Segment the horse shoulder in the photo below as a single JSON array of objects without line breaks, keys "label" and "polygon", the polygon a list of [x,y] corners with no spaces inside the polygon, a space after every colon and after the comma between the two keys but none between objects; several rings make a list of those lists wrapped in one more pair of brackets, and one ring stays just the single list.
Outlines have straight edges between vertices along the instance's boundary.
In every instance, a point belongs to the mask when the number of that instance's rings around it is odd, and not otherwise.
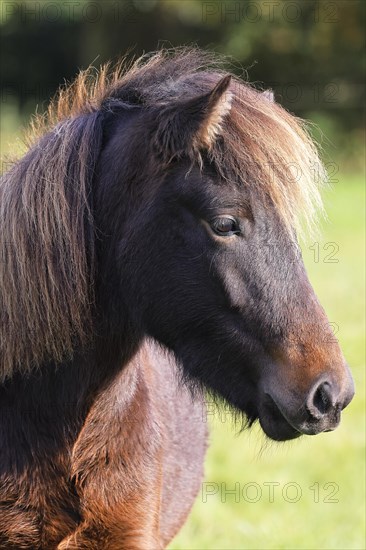
[{"label": "horse shoulder", "polygon": [[139,548],[164,547],[173,538],[183,524],[192,506],[199,489],[202,478],[207,435],[204,404],[201,398],[193,399],[187,387],[179,383],[177,367],[172,357],[148,340],[138,353],[110,383],[101,390],[90,411],[73,449],[72,458],[72,471],[81,500],[81,508],[84,512],[84,520],[77,532],[67,539],[68,548],[73,548],[72,541],[74,536],[75,547],[94,530],[98,530],[103,524],[103,532],[98,532],[97,538],[109,548],[120,548],[122,542],[132,548],[135,543]]}]

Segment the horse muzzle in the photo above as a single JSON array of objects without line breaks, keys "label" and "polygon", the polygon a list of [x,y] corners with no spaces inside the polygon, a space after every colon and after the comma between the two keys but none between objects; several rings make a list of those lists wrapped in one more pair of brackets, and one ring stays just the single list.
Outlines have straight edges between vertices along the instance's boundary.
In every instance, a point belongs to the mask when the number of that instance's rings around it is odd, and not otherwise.
[{"label": "horse muzzle", "polygon": [[342,411],[350,402],[354,395],[354,383],[347,366],[348,375],[344,386],[341,391],[336,383],[330,377],[316,381],[305,395],[300,394],[283,387],[279,388],[277,384],[264,384],[262,390],[262,399],[259,409],[259,420],[262,428],[268,437],[275,440],[282,441],[296,438],[303,434],[308,435],[315,435],[322,432],[332,431],[339,425]]}]

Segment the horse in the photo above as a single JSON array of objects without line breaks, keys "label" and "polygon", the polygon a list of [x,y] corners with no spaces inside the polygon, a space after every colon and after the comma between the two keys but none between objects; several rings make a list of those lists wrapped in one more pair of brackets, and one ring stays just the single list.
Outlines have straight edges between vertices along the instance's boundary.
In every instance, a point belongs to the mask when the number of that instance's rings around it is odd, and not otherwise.
[{"label": "horse", "polygon": [[221,60],[197,48],[161,51],[136,60],[82,71],[74,82],[60,89],[45,115],[34,120],[27,153],[3,175],[0,186],[0,545],[1,549],[67,549],[152,550],[165,548],[185,521],[201,484],[207,440],[205,399],[208,395],[232,408],[249,427],[258,420],[268,438],[281,441],[332,430],[355,392],[350,372],[325,313],[308,280],[298,244],[303,229],[314,227],[321,208],[321,185],[325,174],[316,148],[305,125],[278,104],[270,92],[256,88],[227,71]]}]

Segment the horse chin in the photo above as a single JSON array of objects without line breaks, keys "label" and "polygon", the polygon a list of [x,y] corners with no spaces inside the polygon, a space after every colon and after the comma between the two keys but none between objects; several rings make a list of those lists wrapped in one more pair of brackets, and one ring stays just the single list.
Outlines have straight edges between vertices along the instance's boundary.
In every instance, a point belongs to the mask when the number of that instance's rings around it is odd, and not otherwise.
[{"label": "horse chin", "polygon": [[273,400],[267,395],[265,400],[260,408],[259,417],[259,422],[265,434],[271,439],[277,441],[286,441],[294,439],[302,435],[299,431],[294,428],[286,419],[281,412]]}]

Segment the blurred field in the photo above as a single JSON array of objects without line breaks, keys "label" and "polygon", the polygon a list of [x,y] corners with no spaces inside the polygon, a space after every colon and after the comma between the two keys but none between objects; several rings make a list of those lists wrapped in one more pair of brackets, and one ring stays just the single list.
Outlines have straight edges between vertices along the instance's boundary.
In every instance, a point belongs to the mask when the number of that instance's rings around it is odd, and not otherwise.
[{"label": "blurred field", "polygon": [[[325,200],[329,221],[325,223],[319,241],[319,262],[315,262],[314,250],[304,246],[304,256],[310,278],[334,326],[346,357],[352,369],[356,385],[356,397],[343,414],[341,426],[334,432],[298,440],[284,444],[268,443],[258,429],[237,436],[228,418],[216,418],[211,429],[211,443],[206,462],[206,481],[217,485],[203,486],[203,492],[199,495],[189,520],[171,546],[171,550],[298,549],[310,550],[351,549],[365,549],[365,380],[364,331],[365,327],[364,304],[364,179],[360,177],[343,177],[326,193]],[[236,494],[225,494],[225,490],[235,490],[235,483],[239,483],[239,502],[235,502]],[[326,256],[335,250],[334,245],[324,251],[326,243],[335,243],[340,248],[333,257]],[[278,482],[273,488],[273,503],[269,497],[269,486],[263,483]],[[336,259],[338,263],[329,263],[329,259]]]}]

